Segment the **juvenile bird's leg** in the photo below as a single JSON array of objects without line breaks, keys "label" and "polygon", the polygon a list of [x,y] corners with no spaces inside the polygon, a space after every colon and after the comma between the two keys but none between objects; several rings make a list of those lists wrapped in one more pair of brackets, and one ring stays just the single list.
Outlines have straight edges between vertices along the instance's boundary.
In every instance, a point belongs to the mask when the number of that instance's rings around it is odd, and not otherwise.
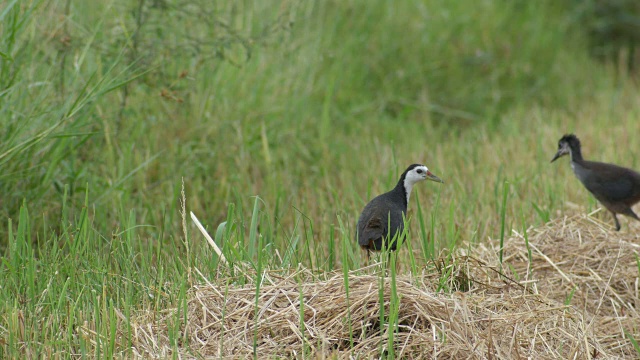
[{"label": "juvenile bird's leg", "polygon": [[625,209],[624,215],[626,215],[637,220],[640,220],[640,218],[635,214],[633,210],[629,207],[626,211]]},{"label": "juvenile bird's leg", "polygon": [[611,212],[615,222],[616,227],[616,231],[619,231],[621,227],[616,215],[616,213],[612,212]]}]

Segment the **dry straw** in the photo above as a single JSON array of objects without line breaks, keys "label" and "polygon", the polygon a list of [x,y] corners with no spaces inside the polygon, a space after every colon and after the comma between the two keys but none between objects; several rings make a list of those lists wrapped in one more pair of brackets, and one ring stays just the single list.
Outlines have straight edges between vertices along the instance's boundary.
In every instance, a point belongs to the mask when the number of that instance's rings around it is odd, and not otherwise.
[{"label": "dry straw", "polygon": [[[635,223],[627,232],[615,233],[591,216],[577,216],[559,219],[541,228],[528,230],[529,249],[520,233],[505,240],[504,261],[501,274],[496,248],[476,245],[472,254],[456,254],[447,267],[428,265],[420,275],[397,275],[397,291],[399,298],[398,325],[394,343],[395,357],[410,359],[436,358],[449,359],[606,359],[637,358],[638,354],[625,332],[640,339],[637,255],[640,251]],[[389,325],[380,326],[380,276],[350,273],[348,302],[341,273],[318,275],[301,268],[286,276],[273,272],[265,272],[258,301],[254,284],[236,286],[204,281],[190,290],[185,323],[180,330],[184,340],[172,349],[167,324],[172,315],[159,319],[151,314],[140,316],[136,322],[135,353],[144,358],[177,355],[182,358],[245,358],[254,356],[254,342],[258,358],[379,358],[388,353]],[[437,291],[441,274],[451,270],[449,287],[460,290],[447,293]],[[384,306],[388,314],[391,295],[389,278],[384,278]],[[303,328],[300,317],[302,312],[304,317]]]}]

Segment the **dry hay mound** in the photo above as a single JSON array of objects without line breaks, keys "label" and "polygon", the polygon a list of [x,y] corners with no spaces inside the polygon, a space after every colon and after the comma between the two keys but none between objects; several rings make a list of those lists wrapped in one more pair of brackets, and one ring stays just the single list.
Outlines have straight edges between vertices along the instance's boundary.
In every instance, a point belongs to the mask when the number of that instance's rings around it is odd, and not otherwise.
[{"label": "dry hay mound", "polygon": [[[348,298],[342,273],[325,274],[322,279],[303,268],[285,277],[273,272],[264,272],[257,302],[255,284],[236,286],[210,284],[195,286],[189,292],[185,321],[180,330],[179,356],[186,358],[245,358],[254,356],[254,346],[258,358],[301,358],[305,357],[376,358],[389,354],[389,335],[393,335],[393,350],[397,358],[562,359],[601,359],[634,358],[638,356],[624,331],[640,339],[638,308],[638,268],[636,257],[640,249],[630,234],[612,233],[587,217],[576,217],[557,221],[539,229],[530,230],[528,238],[532,252],[530,264],[523,237],[517,234],[505,242],[503,276],[499,269],[495,248],[479,247],[470,256],[458,255],[440,261],[440,267],[428,266],[420,276],[398,275],[395,281],[398,311],[397,328],[380,322],[381,297],[386,318],[393,303],[391,278],[354,272],[349,275]],[[164,357],[173,354],[166,319],[147,323],[137,326],[136,353],[143,357]]]},{"label": "dry hay mound", "polygon": [[[628,222],[629,228],[620,232],[613,232],[610,224],[604,224],[595,218],[588,216],[575,216],[557,219],[543,227],[528,230],[528,249],[523,234],[517,234],[504,242],[504,262],[510,266],[504,270],[514,276],[519,275],[521,283],[525,284],[534,292],[559,303],[568,303],[583,313],[588,321],[585,325],[593,329],[597,336],[598,342],[615,358],[636,358],[640,355],[632,346],[625,332],[640,340],[640,299],[639,295],[640,281],[640,228],[636,222]],[[487,259],[497,252],[483,247],[482,251]],[[529,249],[532,253],[529,261]]]}]

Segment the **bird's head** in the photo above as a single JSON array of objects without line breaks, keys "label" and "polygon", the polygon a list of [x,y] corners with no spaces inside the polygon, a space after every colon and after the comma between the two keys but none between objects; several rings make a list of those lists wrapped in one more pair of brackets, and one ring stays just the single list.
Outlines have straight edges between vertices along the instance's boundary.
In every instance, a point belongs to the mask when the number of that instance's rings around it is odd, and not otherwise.
[{"label": "bird's head", "polygon": [[439,177],[430,172],[426,166],[418,164],[414,164],[409,166],[405,172],[405,182],[413,185],[417,182],[424,180],[429,180],[437,182],[444,183]]},{"label": "bird's head", "polygon": [[567,134],[562,137],[558,142],[558,148],[557,152],[551,161],[552,162],[565,155],[571,154],[572,150],[577,149],[579,150],[580,146],[580,142],[578,138],[573,134]]}]

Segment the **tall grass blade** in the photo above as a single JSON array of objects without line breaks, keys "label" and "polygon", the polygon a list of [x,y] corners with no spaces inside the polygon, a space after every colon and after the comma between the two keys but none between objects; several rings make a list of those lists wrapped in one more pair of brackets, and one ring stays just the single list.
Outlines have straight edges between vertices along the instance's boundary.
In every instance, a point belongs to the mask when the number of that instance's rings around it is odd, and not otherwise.
[{"label": "tall grass blade", "polygon": [[506,226],[506,217],[507,209],[506,209],[509,190],[509,182],[505,180],[503,184],[502,200],[500,214],[500,236],[499,259],[500,265],[502,268],[503,258],[504,242]]}]

